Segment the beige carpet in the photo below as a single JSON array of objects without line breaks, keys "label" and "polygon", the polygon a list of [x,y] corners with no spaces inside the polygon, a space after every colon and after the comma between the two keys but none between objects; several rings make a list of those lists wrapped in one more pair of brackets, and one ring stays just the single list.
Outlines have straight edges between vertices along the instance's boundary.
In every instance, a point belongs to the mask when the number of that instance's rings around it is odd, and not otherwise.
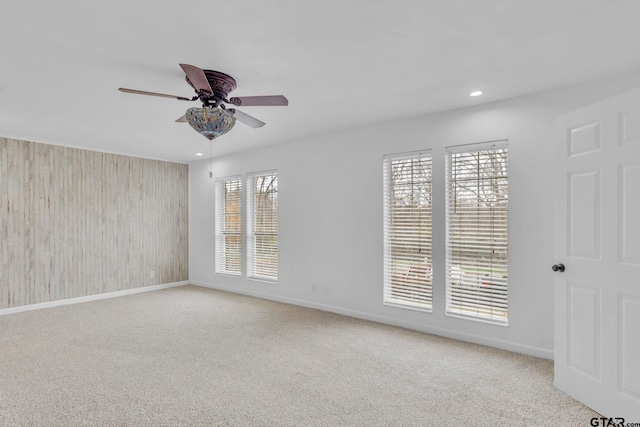
[{"label": "beige carpet", "polygon": [[0,426],[355,426],[538,426],[587,426],[595,413],[552,387],[552,362],[508,352],[313,310],[192,286],[188,286],[81,304],[0,316]]}]

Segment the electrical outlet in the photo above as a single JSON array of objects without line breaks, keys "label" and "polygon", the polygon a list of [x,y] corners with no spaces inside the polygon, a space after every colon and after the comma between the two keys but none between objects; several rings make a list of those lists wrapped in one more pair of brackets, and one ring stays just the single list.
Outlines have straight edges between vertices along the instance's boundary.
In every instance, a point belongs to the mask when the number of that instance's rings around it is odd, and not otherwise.
[{"label": "electrical outlet", "polygon": [[154,277],[155,279],[155,271],[150,271],[149,276],[149,277],[153,279]]}]

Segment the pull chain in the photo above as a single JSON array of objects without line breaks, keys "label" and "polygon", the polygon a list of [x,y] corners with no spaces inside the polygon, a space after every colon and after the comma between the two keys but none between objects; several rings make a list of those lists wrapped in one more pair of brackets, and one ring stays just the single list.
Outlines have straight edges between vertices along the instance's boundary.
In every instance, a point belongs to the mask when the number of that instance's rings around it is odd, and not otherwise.
[{"label": "pull chain", "polygon": [[212,146],[213,142],[214,141],[210,140],[210,166],[209,175],[212,180],[213,174],[213,167],[212,150]]}]

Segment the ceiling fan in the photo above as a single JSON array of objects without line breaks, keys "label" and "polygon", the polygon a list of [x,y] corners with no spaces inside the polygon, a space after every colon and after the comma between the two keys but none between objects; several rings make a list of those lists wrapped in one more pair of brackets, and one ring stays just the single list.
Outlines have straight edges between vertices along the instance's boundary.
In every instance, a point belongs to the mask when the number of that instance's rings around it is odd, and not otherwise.
[{"label": "ceiling fan", "polygon": [[195,91],[196,95],[191,98],[146,91],[124,88],[117,89],[122,92],[144,95],[171,98],[183,101],[201,101],[203,107],[193,107],[188,109],[184,115],[175,122],[187,122],[197,131],[210,140],[223,135],[233,128],[237,120],[251,127],[256,128],[263,127],[265,123],[234,108],[227,109],[225,104],[236,106],[288,106],[288,99],[282,95],[233,97],[227,100],[227,95],[237,87],[235,79],[227,74],[217,71],[203,69],[187,64],[179,64],[185,73],[185,80]]}]

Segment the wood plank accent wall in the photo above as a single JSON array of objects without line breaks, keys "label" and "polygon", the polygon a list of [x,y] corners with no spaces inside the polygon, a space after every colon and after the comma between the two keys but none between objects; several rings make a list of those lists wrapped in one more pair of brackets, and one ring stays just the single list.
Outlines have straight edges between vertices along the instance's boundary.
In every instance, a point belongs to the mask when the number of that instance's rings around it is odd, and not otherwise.
[{"label": "wood plank accent wall", "polygon": [[[0,138],[0,309],[187,280],[188,276],[188,165],[172,163],[9,139]],[[150,278],[151,270],[155,271],[155,278]]]}]

